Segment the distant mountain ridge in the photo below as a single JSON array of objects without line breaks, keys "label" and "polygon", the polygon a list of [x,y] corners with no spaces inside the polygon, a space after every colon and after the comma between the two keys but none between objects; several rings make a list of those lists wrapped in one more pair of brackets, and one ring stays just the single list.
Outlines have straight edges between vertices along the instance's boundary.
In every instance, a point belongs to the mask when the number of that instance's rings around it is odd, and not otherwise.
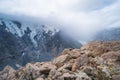
[{"label": "distant mountain ridge", "polygon": [[99,32],[95,35],[94,40],[95,40],[98,41],[96,40],[105,41],[115,41],[113,40],[119,41],[120,39],[120,27],[116,27],[118,28],[112,28],[103,30]]}]

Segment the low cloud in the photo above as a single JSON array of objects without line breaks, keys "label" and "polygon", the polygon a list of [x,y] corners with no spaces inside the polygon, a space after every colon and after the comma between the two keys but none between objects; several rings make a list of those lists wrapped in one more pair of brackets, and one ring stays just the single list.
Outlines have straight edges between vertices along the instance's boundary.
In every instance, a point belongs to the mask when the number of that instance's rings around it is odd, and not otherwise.
[{"label": "low cloud", "polygon": [[90,38],[98,31],[106,28],[113,27],[119,27],[120,25],[120,14],[119,16],[120,10],[120,0],[0,0],[0,13],[8,14],[12,15],[23,16],[29,16],[34,17],[39,19],[43,19],[45,21],[49,24],[56,25],[60,26],[64,31],[65,32],[73,37],[78,39],[81,38],[86,39]]}]

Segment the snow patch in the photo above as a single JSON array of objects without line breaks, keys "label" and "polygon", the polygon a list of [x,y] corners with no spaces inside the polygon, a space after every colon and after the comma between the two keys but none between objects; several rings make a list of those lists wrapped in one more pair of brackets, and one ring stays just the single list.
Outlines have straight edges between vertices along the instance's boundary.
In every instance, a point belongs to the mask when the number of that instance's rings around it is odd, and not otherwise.
[{"label": "snow patch", "polygon": [[36,34],[35,30],[34,32],[33,30],[30,35],[31,40],[37,48],[37,43],[34,39],[34,37]]},{"label": "snow patch", "polygon": [[[6,26],[5,30],[8,32],[10,32],[15,35],[21,37],[24,35],[25,35],[25,31],[29,28],[31,31],[29,34],[31,40],[33,44],[37,47],[37,43],[35,39],[33,38],[38,34],[41,39],[41,36],[43,40],[45,36],[44,37],[43,32],[44,32],[50,36],[54,36],[58,31],[59,33],[59,29],[53,26],[43,25],[44,26],[33,24],[28,24],[30,25],[23,23],[21,23],[21,28],[18,27],[17,24],[16,24],[12,21],[7,20],[3,20],[3,22],[4,22]],[[0,23],[1,24],[2,24],[1,20]]]},{"label": "snow patch", "polygon": [[53,26],[44,26],[43,29],[45,32],[46,33],[50,35],[51,36],[55,35],[55,33],[59,32],[59,29],[57,29]]},{"label": "snow patch", "polygon": [[21,27],[21,32],[22,36],[26,33],[24,31],[27,29],[28,25],[24,24],[22,24]]},{"label": "snow patch", "polygon": [[7,28],[6,30],[9,32],[11,32],[13,34],[17,35],[21,37],[22,35],[20,30],[17,26],[17,25],[10,21],[4,21],[5,24]]},{"label": "snow patch", "polygon": [[22,24],[21,31],[22,35],[24,35],[26,33],[23,31],[27,30],[28,27],[31,31],[30,36],[30,38],[33,44],[37,47],[37,43],[34,39],[34,36],[38,33],[36,33],[34,25],[32,25]]}]

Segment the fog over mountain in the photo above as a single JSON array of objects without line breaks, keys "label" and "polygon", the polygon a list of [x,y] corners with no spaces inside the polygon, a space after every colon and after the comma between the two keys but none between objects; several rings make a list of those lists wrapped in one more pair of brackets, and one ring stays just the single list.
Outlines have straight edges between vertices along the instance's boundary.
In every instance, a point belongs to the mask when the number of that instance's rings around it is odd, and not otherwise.
[{"label": "fog over mountain", "polygon": [[66,48],[79,48],[83,45],[90,41],[96,41],[100,40],[103,41],[116,40],[120,41],[120,0],[0,0],[0,70],[2,70],[6,65],[10,65],[16,69],[24,65],[29,62],[37,62],[48,61],[52,59],[56,56],[59,55],[60,52]]},{"label": "fog over mountain", "polygon": [[120,0],[81,0],[18,0],[0,0],[0,13],[4,14],[11,15],[16,19],[23,21],[27,21],[41,23],[39,22],[44,23],[50,25],[58,26],[64,30],[65,34],[69,34],[70,35],[74,38],[79,39],[90,39],[96,32],[107,28],[114,27],[119,27],[120,23],[120,15],[119,17],[120,9]]},{"label": "fog over mountain", "polygon": [[0,80],[120,80],[120,0],[0,0]]},{"label": "fog over mountain", "polygon": [[64,32],[60,29],[56,27],[48,25],[42,23],[40,26],[40,24],[20,22],[15,20],[11,20],[3,18],[0,18],[0,70],[6,66],[6,65],[10,65],[15,68],[17,69],[18,67],[18,65],[20,65],[22,66],[29,62],[34,62],[38,61],[40,62],[44,61],[48,61],[52,59],[54,57],[58,55],[63,49],[68,48],[79,48],[81,47],[81,43],[79,41],[72,38],[68,35],[63,33]]}]

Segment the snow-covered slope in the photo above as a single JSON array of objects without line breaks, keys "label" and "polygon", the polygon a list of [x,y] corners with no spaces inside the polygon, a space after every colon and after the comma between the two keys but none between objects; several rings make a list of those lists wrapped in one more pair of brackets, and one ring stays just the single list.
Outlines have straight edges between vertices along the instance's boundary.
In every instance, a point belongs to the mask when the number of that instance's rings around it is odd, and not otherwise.
[{"label": "snow-covered slope", "polygon": [[17,36],[20,37],[24,36],[26,33],[29,33],[30,38],[33,43],[36,44],[36,41],[34,40],[34,36],[37,35],[37,32],[46,32],[44,33],[49,34],[49,36],[54,36],[55,34],[55,33],[59,32],[59,29],[57,29],[53,26],[48,26],[44,25],[40,26],[42,25],[36,25],[32,24],[34,25],[30,25],[23,23],[21,24],[20,22],[16,21],[11,21],[3,19],[1,19],[0,22],[1,25],[5,25],[6,26],[5,29],[7,32],[11,32],[12,34]]},{"label": "snow-covered slope", "polygon": [[57,28],[53,26],[45,25],[22,23],[18,21],[4,19],[0,19],[0,68],[1,68],[7,65],[12,65],[10,66],[16,67],[16,64],[23,65],[31,61],[47,61],[51,59],[59,53],[65,48],[76,48],[81,46],[81,44],[73,39],[69,37],[70,36],[64,34],[64,36],[63,37],[62,31]]}]

